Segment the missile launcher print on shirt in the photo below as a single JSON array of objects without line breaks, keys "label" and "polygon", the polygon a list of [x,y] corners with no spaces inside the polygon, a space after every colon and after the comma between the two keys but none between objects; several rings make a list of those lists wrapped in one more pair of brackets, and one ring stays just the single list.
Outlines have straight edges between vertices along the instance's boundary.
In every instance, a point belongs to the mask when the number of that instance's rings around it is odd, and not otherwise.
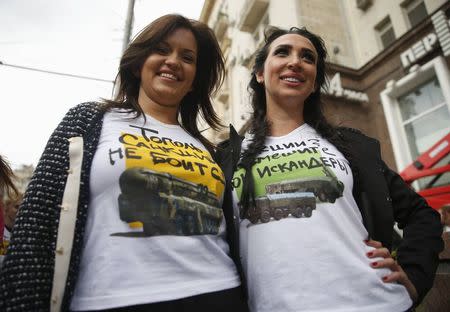
[{"label": "missile launcher print on shirt", "polygon": [[[319,203],[333,203],[343,195],[344,184],[338,180],[332,169],[340,170],[348,174],[348,165],[346,161],[341,159],[325,148],[320,147],[318,139],[309,139],[304,141],[290,142],[266,146],[261,157],[257,158],[252,170],[255,183],[255,205],[251,205],[246,214],[240,216],[255,224],[291,217],[300,218],[307,218],[312,217],[314,211]],[[245,170],[241,168],[235,172],[232,182],[238,199],[241,199],[242,187]],[[242,213],[242,208],[238,202],[240,208]]]},{"label": "missile launcher print on shirt", "polygon": [[219,167],[210,156],[209,152],[191,143],[181,142],[171,138],[158,136],[158,130],[130,125],[130,127],[138,128],[141,132],[141,136],[134,133],[122,133],[118,139],[122,146],[119,150],[110,150],[110,163],[112,164],[119,158],[125,158],[125,171],[120,175],[119,182],[121,192],[118,198],[120,219],[129,224],[131,228],[141,227],[144,236],[167,235],[194,235],[217,234],[223,218],[223,214],[219,200],[224,190],[224,176]]}]

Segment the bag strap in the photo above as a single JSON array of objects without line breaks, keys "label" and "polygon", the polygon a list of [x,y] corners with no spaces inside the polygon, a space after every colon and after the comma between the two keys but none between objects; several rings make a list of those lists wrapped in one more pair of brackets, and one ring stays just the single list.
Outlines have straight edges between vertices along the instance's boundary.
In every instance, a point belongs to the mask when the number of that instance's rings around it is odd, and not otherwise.
[{"label": "bag strap", "polygon": [[77,215],[79,194],[83,153],[83,137],[74,137],[69,139],[69,166],[67,179],[62,201],[59,222],[55,255],[55,263],[50,308],[50,312],[59,312],[61,309],[68,273],[73,243]]}]

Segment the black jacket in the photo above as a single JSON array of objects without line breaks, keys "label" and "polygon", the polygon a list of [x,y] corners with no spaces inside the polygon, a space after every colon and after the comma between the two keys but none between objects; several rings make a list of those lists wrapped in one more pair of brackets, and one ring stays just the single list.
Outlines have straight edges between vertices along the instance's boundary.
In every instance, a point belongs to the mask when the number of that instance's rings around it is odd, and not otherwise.
[{"label": "black jacket", "polygon": [[[381,158],[380,146],[378,141],[368,137],[356,130],[347,128],[338,128],[340,134],[351,148],[351,155],[350,166],[352,170],[354,182],[353,195],[361,212],[364,224],[369,234],[370,238],[378,241],[391,250],[392,246],[394,220],[398,223],[399,228],[403,229],[403,239],[397,251],[397,258],[398,262],[406,273],[418,292],[418,304],[432,286],[438,263],[438,254],[443,248],[443,243],[441,237],[442,228],[439,215],[435,210],[428,206],[425,200],[408,186],[397,173],[388,168]],[[224,212],[227,223],[227,233],[230,244],[231,255],[236,264],[241,275],[243,277],[242,266],[240,262],[239,233],[239,213],[232,203],[232,193],[231,180],[241,154],[241,145],[243,138],[237,134],[234,128],[230,126],[230,139],[219,145],[216,159],[223,169],[226,180],[226,185],[224,201]]]},{"label": "black jacket", "polygon": [[84,103],[70,109],[53,133],[49,140],[28,186],[14,226],[14,230],[0,274],[0,311],[50,311],[50,306],[55,260],[55,252],[58,233],[58,226],[61,207],[69,169],[69,138],[80,136],[84,139],[83,161],[76,224],[69,268],[61,311],[68,311],[79,271],[85,226],[87,218],[89,195],[89,180],[92,161],[101,131],[104,112],[97,103]]}]

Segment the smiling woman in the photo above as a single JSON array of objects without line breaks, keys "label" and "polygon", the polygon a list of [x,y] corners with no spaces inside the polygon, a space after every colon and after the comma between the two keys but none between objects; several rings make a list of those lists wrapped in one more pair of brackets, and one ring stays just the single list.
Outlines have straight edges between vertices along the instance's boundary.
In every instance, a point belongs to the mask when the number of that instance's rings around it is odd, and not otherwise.
[{"label": "smiling woman", "polygon": [[[138,100],[145,113],[153,116],[160,121],[171,124],[177,124],[177,117],[178,107],[185,95],[192,90],[196,71],[197,55],[197,47],[196,40],[192,32],[187,29],[180,28],[174,31],[166,40],[155,47],[155,52],[149,55],[142,67],[140,75],[141,81]],[[169,110],[173,111],[170,115],[166,113]]]},{"label": "smiling woman", "polygon": [[120,82],[117,98],[101,103],[84,103],[70,110],[51,137],[26,192],[14,229],[13,237],[0,276],[0,310],[41,311],[81,311],[100,310],[123,311],[247,311],[243,298],[237,258],[230,257],[221,204],[224,187],[223,173],[211,155],[213,146],[199,131],[196,123],[200,113],[210,127],[217,128],[219,123],[209,97],[219,86],[224,73],[223,57],[212,30],[202,23],[177,15],[166,15],[157,19],[142,30],[130,44],[121,59],[117,78]]},{"label": "smiling woman", "polygon": [[[392,170],[381,159],[379,143],[356,130],[334,126],[328,123],[321,110],[321,90],[325,85],[326,48],[321,38],[306,29],[294,27],[288,30],[269,28],[264,46],[255,53],[255,62],[250,82],[253,115],[250,121],[250,130],[243,139],[231,128],[229,141],[222,143],[218,158],[226,175],[224,211],[239,221],[240,255],[247,280],[250,310],[254,312],[279,311],[411,311],[413,305],[420,302],[431,287],[442,243],[438,214]],[[397,253],[397,262],[391,255],[394,220],[404,229],[404,236]]]},{"label": "smiling woman", "polygon": [[[305,37],[294,34],[288,34],[277,38],[271,45],[263,68],[256,73],[257,82],[265,86],[266,99],[267,103],[267,114],[272,119],[277,118],[281,120],[290,120],[289,116],[296,116],[301,119],[296,121],[294,126],[303,123],[303,107],[305,100],[316,90],[317,63],[318,53],[310,40]],[[290,132],[292,128],[284,126],[280,129],[276,128],[272,128],[272,135],[283,135]]]}]

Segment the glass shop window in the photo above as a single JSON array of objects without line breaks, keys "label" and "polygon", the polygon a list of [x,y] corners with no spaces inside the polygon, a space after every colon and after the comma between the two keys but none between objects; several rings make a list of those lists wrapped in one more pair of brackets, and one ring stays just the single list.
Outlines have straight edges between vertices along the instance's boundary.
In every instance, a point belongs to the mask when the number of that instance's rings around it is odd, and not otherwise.
[{"label": "glass shop window", "polygon": [[[444,98],[441,87],[436,77],[425,83],[408,93],[398,99],[402,125],[405,131],[410,153],[412,159],[415,159],[421,154],[427,150],[450,131],[450,113]],[[421,188],[425,188],[430,179],[424,179],[420,184]],[[450,161],[446,158],[439,163]]]}]

